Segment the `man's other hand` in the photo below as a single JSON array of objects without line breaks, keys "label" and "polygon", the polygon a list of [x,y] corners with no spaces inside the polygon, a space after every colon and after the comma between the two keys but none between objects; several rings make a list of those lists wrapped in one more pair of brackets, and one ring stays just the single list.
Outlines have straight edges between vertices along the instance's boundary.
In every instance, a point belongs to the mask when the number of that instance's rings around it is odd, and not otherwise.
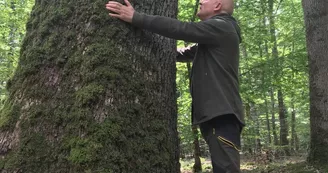
[{"label": "man's other hand", "polygon": [[128,0],[124,0],[124,1],[126,5],[124,5],[120,3],[113,1],[109,1],[106,5],[106,9],[107,9],[112,12],[108,14],[111,16],[122,20],[127,22],[132,23],[132,21],[133,15],[135,10],[134,9]]}]

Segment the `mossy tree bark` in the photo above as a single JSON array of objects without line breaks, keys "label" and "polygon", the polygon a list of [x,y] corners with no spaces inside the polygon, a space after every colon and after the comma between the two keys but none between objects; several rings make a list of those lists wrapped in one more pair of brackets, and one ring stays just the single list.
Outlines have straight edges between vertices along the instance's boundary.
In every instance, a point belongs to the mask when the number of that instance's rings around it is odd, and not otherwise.
[{"label": "mossy tree bark", "polygon": [[309,56],[310,80],[310,113],[311,135],[311,141],[309,159],[310,163],[319,163],[323,165],[327,165],[328,151],[328,86],[328,35],[327,31],[328,25],[328,3],[324,0],[303,0],[302,3],[304,11],[304,16],[306,29],[307,47]]},{"label": "mossy tree bark", "polygon": [[[27,33],[22,45],[21,54],[18,67],[13,78],[8,82],[9,97],[0,115],[0,153],[2,157],[0,164],[1,172],[9,172],[40,173],[66,172],[147,173],[170,173],[179,172],[179,162],[178,149],[175,84],[175,56],[176,44],[174,40],[169,39],[143,31],[121,21],[109,17],[104,4],[108,1],[96,0],[80,0],[54,1],[36,0],[30,19],[27,25]],[[175,18],[177,14],[177,0],[139,0],[132,2],[136,10],[150,14],[156,14]]]}]

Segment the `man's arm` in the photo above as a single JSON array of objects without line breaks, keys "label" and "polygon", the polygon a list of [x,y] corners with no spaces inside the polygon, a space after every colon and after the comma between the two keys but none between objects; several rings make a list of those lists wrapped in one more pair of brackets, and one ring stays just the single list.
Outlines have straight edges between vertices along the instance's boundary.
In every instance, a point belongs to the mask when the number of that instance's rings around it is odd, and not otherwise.
[{"label": "man's arm", "polygon": [[132,20],[133,25],[167,37],[172,38],[178,40],[183,40],[189,42],[204,44],[217,44],[218,41],[222,41],[224,36],[232,30],[232,26],[225,21],[221,19],[209,19],[205,21],[197,22],[182,22],[176,19],[161,16],[157,16],[147,15],[136,12],[135,11]]},{"label": "man's arm", "polygon": [[192,62],[196,53],[198,46],[196,45],[191,46],[193,47],[179,48],[177,50],[178,53],[177,57],[177,61],[180,62]]},{"label": "man's arm", "polygon": [[115,17],[127,22],[131,23],[136,26],[150,31],[164,36],[178,40],[183,40],[189,42],[204,44],[218,44],[219,41],[222,41],[226,34],[234,31],[232,25],[221,19],[208,19],[208,20],[195,23],[191,22],[182,22],[178,20],[166,17],[158,16],[147,15],[136,12],[128,0],[124,0],[126,5],[122,5],[122,4],[114,1],[110,1],[106,4],[106,8],[110,11],[115,13],[109,13],[110,16]]}]

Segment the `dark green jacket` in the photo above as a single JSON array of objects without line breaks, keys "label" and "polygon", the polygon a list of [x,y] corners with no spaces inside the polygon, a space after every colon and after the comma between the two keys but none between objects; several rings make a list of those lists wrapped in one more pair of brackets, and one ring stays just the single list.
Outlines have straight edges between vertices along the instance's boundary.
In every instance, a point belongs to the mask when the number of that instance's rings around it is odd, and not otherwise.
[{"label": "dark green jacket", "polygon": [[155,16],[147,15],[135,12],[133,18],[132,24],[136,26],[164,36],[178,40],[185,40],[183,41],[198,43],[198,45],[191,48],[191,49],[179,54],[177,58],[181,61],[193,60],[193,64],[191,78],[191,93],[193,101],[193,119],[192,117],[193,124],[199,124],[221,115],[228,114],[234,114],[244,125],[244,118],[241,98],[239,92],[238,72],[239,64],[239,44],[241,41],[240,34],[240,30],[234,18],[226,14],[217,15],[207,20],[199,22],[181,22],[175,19],[159,16]]}]

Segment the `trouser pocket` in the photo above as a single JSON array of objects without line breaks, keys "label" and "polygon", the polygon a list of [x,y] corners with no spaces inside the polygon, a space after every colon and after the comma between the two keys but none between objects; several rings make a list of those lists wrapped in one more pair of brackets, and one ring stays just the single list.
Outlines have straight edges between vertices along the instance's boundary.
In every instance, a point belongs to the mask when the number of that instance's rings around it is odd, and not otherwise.
[{"label": "trouser pocket", "polygon": [[240,140],[240,132],[238,128],[236,128],[235,124],[231,123],[231,124],[226,122],[222,123],[218,123],[214,124],[213,122],[207,122],[200,125],[201,132],[209,147],[213,169],[213,173],[240,173],[240,157],[239,152],[240,150],[238,140]]}]

